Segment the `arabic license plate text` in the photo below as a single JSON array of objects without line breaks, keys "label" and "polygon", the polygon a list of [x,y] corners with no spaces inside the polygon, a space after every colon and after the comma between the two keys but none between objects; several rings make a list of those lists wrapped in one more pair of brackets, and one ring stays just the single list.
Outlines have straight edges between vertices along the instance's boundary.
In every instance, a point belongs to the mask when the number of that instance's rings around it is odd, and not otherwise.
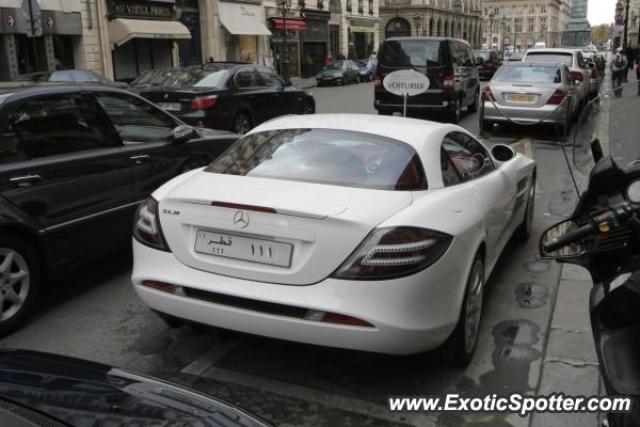
[{"label": "arabic license plate text", "polygon": [[195,245],[194,252],[217,256],[282,267],[289,267],[291,263],[291,259],[293,247],[290,243],[286,243],[240,236],[221,233],[198,230],[196,233]]},{"label": "arabic license plate text", "polygon": [[514,103],[529,104],[534,104],[536,101],[537,97],[533,95],[514,94],[510,94],[510,101]]},{"label": "arabic license plate text", "polygon": [[158,103],[157,105],[162,109],[166,111],[180,111],[181,109],[181,104],[179,103]]}]

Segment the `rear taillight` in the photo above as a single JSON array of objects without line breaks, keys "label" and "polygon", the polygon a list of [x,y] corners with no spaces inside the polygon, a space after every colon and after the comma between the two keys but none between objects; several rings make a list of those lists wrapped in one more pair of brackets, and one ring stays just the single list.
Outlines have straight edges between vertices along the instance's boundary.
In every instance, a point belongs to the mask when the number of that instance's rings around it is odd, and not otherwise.
[{"label": "rear taillight", "polygon": [[210,108],[214,106],[217,102],[217,96],[213,95],[211,96],[207,96],[197,97],[192,100],[191,105],[191,109],[196,110],[205,110]]},{"label": "rear taillight", "polygon": [[383,84],[383,78],[381,75],[377,74],[373,77],[374,87],[378,88],[382,86]]},{"label": "rear taillight", "polygon": [[482,98],[484,101],[488,101],[495,102],[495,98],[490,88],[491,87],[487,87],[483,90],[482,94]]},{"label": "rear taillight", "polygon": [[369,327],[373,327],[373,325],[365,320],[343,314],[339,314],[330,312],[326,312],[315,310],[308,310],[305,316],[305,320],[317,321],[325,323],[329,323],[353,326]]},{"label": "rear taillight", "polygon": [[559,89],[557,89],[551,96],[547,102],[547,105],[560,105],[564,100],[567,94]]},{"label": "rear taillight", "polygon": [[584,79],[582,72],[578,71],[571,71],[571,77],[573,80],[574,81],[578,81],[582,82]]},{"label": "rear taillight", "polygon": [[454,77],[451,75],[445,75],[443,79],[443,89],[446,91],[452,91],[454,88]]},{"label": "rear taillight", "polygon": [[433,264],[446,252],[452,241],[452,236],[432,230],[414,227],[392,227],[376,229],[372,232],[359,247],[336,271],[332,277],[340,279],[359,280],[383,280],[405,276],[422,270]]},{"label": "rear taillight", "polygon": [[164,238],[160,225],[158,210],[158,202],[150,196],[145,202],[141,204],[136,213],[134,223],[133,235],[136,240],[143,244],[159,250],[170,252],[169,248]]}]

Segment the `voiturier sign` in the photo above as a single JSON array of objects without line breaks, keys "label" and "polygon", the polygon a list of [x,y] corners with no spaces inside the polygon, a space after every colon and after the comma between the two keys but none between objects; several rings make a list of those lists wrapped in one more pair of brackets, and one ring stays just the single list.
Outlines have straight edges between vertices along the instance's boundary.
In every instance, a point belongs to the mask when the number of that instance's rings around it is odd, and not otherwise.
[{"label": "voiturier sign", "polygon": [[406,116],[406,111],[407,97],[411,96],[415,96],[425,92],[429,89],[430,81],[425,75],[413,70],[399,70],[391,73],[386,76],[383,81],[383,85],[386,90],[396,95],[404,97],[404,102],[403,115]]}]

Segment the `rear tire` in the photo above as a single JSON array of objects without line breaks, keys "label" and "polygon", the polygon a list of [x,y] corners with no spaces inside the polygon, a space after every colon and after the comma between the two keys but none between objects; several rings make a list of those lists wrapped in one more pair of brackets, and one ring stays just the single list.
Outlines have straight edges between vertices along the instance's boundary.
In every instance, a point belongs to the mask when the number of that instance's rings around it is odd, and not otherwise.
[{"label": "rear tire", "polygon": [[449,117],[449,121],[454,124],[458,124],[461,120],[462,114],[461,100],[458,98],[455,105],[454,110],[448,113]]},{"label": "rear tire", "polygon": [[468,365],[473,357],[478,340],[480,323],[482,317],[484,290],[484,265],[481,252],[478,252],[475,257],[467,281],[461,310],[457,325],[452,334],[443,345],[440,349],[441,354],[445,363],[462,367]]},{"label": "rear tire", "polygon": [[478,89],[476,92],[474,101],[468,108],[468,112],[473,113],[479,112],[478,111],[480,94],[480,90]]},{"label": "rear tire", "polygon": [[237,113],[233,125],[233,131],[238,134],[243,135],[251,130],[252,127],[251,122],[251,118],[247,112],[243,110]]},{"label": "rear tire", "polygon": [[24,237],[10,234],[0,235],[0,336],[4,336],[17,330],[25,321],[33,309],[41,288],[41,267],[38,261],[38,255],[36,249],[28,243]]},{"label": "rear tire", "polygon": [[523,221],[516,230],[514,234],[517,239],[523,242],[527,241],[532,234],[533,222],[535,210],[536,177],[535,171],[530,178],[532,180],[528,195],[527,196],[527,201],[525,215]]}]

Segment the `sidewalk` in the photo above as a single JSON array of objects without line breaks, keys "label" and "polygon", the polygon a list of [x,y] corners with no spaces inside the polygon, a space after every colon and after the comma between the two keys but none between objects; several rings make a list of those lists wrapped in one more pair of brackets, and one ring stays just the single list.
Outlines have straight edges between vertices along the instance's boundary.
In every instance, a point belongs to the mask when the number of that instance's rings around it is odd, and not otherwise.
[{"label": "sidewalk", "polygon": [[[589,310],[589,296],[592,286],[590,274],[584,268],[564,264],[557,295],[545,353],[543,359],[543,367],[537,394],[544,395],[561,392],[573,396],[592,396],[601,394],[601,380],[590,327]],[[599,414],[564,414],[534,413],[530,427],[588,427],[595,427],[599,425]]]},{"label": "sidewalk", "polygon": [[293,86],[297,87],[301,89],[308,89],[313,88],[317,86],[316,79],[314,78],[304,78],[294,77],[290,79]]}]

